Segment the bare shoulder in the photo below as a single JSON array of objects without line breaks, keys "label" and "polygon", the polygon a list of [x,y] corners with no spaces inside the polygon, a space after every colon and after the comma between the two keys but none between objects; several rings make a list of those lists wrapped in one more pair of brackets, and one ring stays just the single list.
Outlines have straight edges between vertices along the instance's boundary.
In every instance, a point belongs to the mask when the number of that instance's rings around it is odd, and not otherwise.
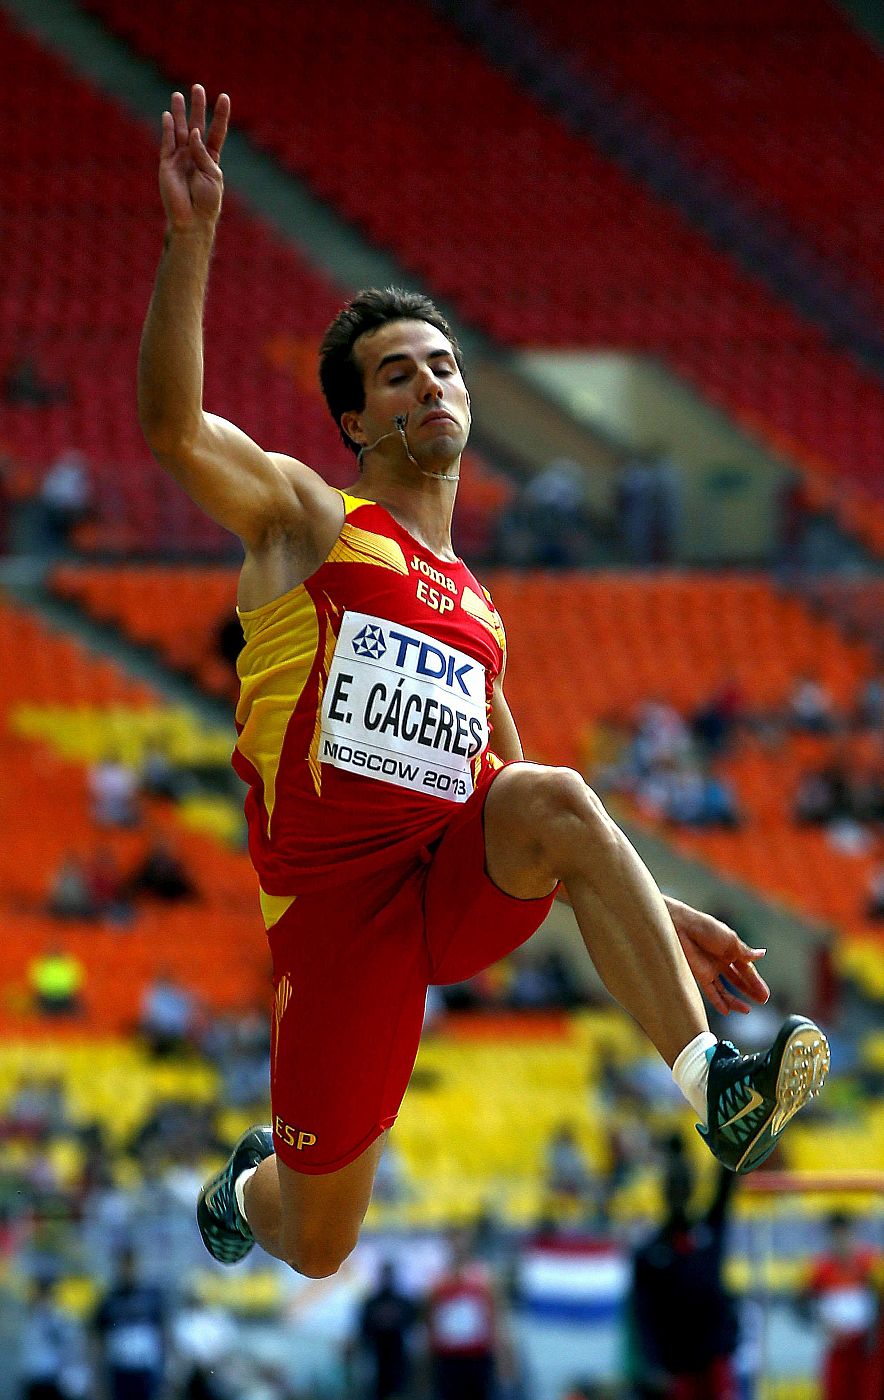
[{"label": "bare shoulder", "polygon": [[300,520],[308,523],[309,533],[322,540],[333,530],[333,539],[340,530],[342,513],[342,500],[340,492],[329,485],[319,473],[300,460],[287,454],[271,451],[266,455],[287,483],[298,503]]},{"label": "bare shoulder", "polygon": [[344,518],[344,506],[340,492],[331,487],[318,473],[299,460],[287,454],[267,451],[266,456],[285,482],[292,509],[283,505],[269,522],[259,539],[248,545],[238,590],[238,601],[241,609],[254,609],[284,594],[310,576],[322,563],[339,535]]}]

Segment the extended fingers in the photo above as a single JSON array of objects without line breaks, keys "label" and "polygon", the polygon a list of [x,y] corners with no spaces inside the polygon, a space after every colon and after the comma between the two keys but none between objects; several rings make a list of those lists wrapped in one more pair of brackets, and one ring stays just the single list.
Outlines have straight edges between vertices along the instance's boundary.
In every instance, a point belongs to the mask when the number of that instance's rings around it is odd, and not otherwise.
[{"label": "extended fingers", "polygon": [[770,989],[755,967],[750,963],[733,962],[729,968],[726,975],[731,982],[754,1001],[761,1003],[766,1002],[770,996]]},{"label": "extended fingers", "polygon": [[162,115],[161,144],[161,157],[169,157],[173,155],[176,148],[175,126],[172,114],[168,111],[164,111]]},{"label": "extended fingers", "polygon": [[215,162],[219,161],[224,142],[227,132],[231,108],[230,97],[225,93],[221,93],[218,97],[214,108],[212,121],[205,142],[206,148]]},{"label": "extended fingers", "polygon": [[180,147],[187,145],[189,133],[185,100],[182,92],[174,91],[171,97],[170,106],[176,146]]},{"label": "extended fingers", "polygon": [[205,130],[206,108],[206,95],[204,87],[200,84],[193,84],[191,93],[190,128],[196,127],[202,136]]}]

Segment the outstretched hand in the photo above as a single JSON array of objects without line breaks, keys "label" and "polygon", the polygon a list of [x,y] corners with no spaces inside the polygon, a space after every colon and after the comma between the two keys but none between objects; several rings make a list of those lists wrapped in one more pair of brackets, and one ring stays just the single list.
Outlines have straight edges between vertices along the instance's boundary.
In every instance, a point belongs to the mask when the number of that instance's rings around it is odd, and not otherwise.
[{"label": "outstretched hand", "polygon": [[765,949],[753,949],[743,942],[733,930],[719,920],[667,896],[666,903],[681,945],[698,986],[714,1008],[725,1016],[733,1010],[746,1014],[751,1009],[747,1002],[766,1003],[771,991],[753,964],[764,955]]},{"label": "outstretched hand", "polygon": [[223,193],[223,177],[220,165],[220,158],[230,116],[230,100],[226,93],[220,94],[215,105],[211,124],[206,132],[206,93],[202,85],[196,84],[191,89],[191,108],[189,122],[184,95],[180,92],[173,92],[169,110],[163,113],[159,175],[160,191],[169,224],[175,227],[191,227],[200,222],[214,224],[220,212]]}]

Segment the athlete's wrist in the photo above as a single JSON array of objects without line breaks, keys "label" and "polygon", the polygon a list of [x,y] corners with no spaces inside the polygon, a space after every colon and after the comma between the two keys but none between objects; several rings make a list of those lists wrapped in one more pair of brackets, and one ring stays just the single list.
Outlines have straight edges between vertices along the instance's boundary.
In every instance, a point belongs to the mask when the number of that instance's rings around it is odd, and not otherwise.
[{"label": "athlete's wrist", "polygon": [[210,249],[214,241],[217,224],[217,219],[192,218],[186,222],[177,222],[171,219],[167,220],[164,237],[164,248],[168,249],[172,246],[200,246]]}]

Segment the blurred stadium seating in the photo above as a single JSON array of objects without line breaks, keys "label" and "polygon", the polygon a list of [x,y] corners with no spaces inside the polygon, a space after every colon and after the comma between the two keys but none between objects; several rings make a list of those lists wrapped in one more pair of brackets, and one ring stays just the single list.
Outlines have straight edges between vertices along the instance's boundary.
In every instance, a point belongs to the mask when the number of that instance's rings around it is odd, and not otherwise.
[{"label": "blurred stadium seating", "polygon": [[[735,683],[749,712],[767,717],[784,711],[794,682],[808,672],[820,678],[841,713],[850,715],[860,682],[874,673],[874,651],[865,641],[847,639],[833,620],[816,615],[802,600],[774,588],[764,576],[612,573],[538,575],[491,571],[485,575],[508,629],[507,693],[528,755],[545,762],[587,766],[593,729],[606,722],[630,723],[643,699],[660,698],[690,717],[723,682]],[[844,943],[860,941],[871,946],[856,955],[861,966],[882,964],[875,983],[884,981],[884,961],[875,954],[881,933],[862,914],[864,890],[878,859],[874,846],[861,856],[833,850],[823,830],[796,825],[792,809],[800,776],[813,766],[822,766],[844,739],[784,734],[776,742],[744,734],[736,750],[718,765],[735,786],[746,824],[732,831],[666,829],[675,845],[841,931]],[[154,645],[167,664],[185,670],[217,694],[229,689],[229,676],[217,657],[216,626],[230,613],[236,575],[224,568],[112,568],[65,566],[55,571],[54,588],[99,618],[113,621],[131,638]],[[853,747],[867,747],[872,765],[881,760],[873,736],[859,736]],[[172,594],[186,605],[173,613],[162,602]]]},{"label": "blurred stadium seating", "polygon": [[842,13],[824,0],[801,4],[796,0],[729,0],[712,11],[699,0],[668,0],[662,5],[643,0],[626,8],[610,3],[567,3],[550,9],[539,0],[516,0],[516,5],[586,76],[602,75],[619,94],[663,126],[695,162],[722,173],[728,185],[752,192],[764,213],[782,221],[798,238],[836,263],[846,281],[881,313],[883,309],[884,250],[876,234],[884,188],[876,135],[884,121],[878,56]]},{"label": "blurred stadium seating", "polygon": [[[155,188],[156,135],[0,14],[0,188],[0,370],[27,356],[62,393],[53,405],[3,404],[0,455],[12,458],[5,485],[16,500],[34,497],[48,463],[73,446],[88,454],[96,510],[46,577],[71,631],[0,595],[0,809],[9,814],[0,851],[0,1291],[13,1299],[45,1255],[66,1279],[71,1313],[92,1307],[113,1248],[95,1219],[93,1129],[135,1236],[152,1190],[178,1192],[161,1265],[247,1317],[273,1316],[285,1297],[278,1277],[259,1264],[228,1281],[207,1268],[191,1224],[191,1177],[220,1162],[222,1146],[269,1108],[263,1099],[228,1102],[222,1058],[210,1048],[212,1032],[264,1008],[269,992],[268,956],[238,814],[225,786],[233,730],[213,729],[113,660],[115,634],[146,649],[157,677],[184,674],[202,694],[230,698],[233,675],[217,653],[217,628],[233,614],[236,570],[227,562],[236,546],[156,466],[141,441],[132,397],[138,338],[159,250],[162,223]],[[220,0],[210,14],[189,0],[131,6],[123,0],[86,0],[84,8],[176,82],[232,91],[235,120],[252,141],[502,348],[621,349],[658,357],[737,423],[808,473],[812,504],[823,502],[872,554],[884,551],[884,399],[879,375],[703,234],[675,204],[658,197],[420,2],[389,0],[382,15],[360,4],[259,6]],[[881,59],[826,0],[726,0],[713,14],[696,0],[549,7],[514,2],[575,70],[600,81],[842,277],[873,320],[881,309]],[[698,1167],[706,1161],[689,1112],[663,1096],[639,1034],[615,1007],[443,1014],[429,1024],[393,1143],[400,1177],[373,1205],[368,1223],[386,1241],[495,1216],[517,1245],[539,1227],[604,1235],[622,1248],[660,1211],[659,1173],[651,1154],[610,1191],[615,1126],[637,1109],[650,1139],[679,1131]],[[733,682],[755,716],[782,715],[797,677],[818,676],[843,716],[881,663],[881,573],[801,580],[802,592],[761,572],[535,573],[482,569],[508,630],[507,693],[530,757],[591,772],[607,730],[627,730],[641,701],[663,700],[688,719],[719,685]],[[795,824],[792,808],[800,776],[844,750],[880,766],[882,735],[849,726],[825,736],[747,726],[715,765],[734,787],[743,821],[735,829],[691,828],[653,819],[628,795],[621,810],[683,853],[833,933],[840,1006],[831,1094],[789,1132],[778,1165],[806,1173],[876,1171],[884,1157],[881,923],[865,916],[864,895],[882,857],[879,820],[862,850],[837,849],[823,829]],[[319,394],[314,362],[321,333],[345,295],[327,273],[228,193],[207,314],[206,404],[273,448],[292,449],[340,486],[354,474]],[[53,918],[48,889],[65,856],[106,846],[128,874],[154,835],[166,836],[195,876],[197,899],[179,907],[140,903],[131,924]],[[733,1280],[789,1299],[831,1206],[843,1202],[881,1243],[881,1205],[849,1192],[796,1198],[784,1225],[767,1197],[739,1199]],[[97,828],[90,808],[89,767],[111,752],[137,770],[153,742],[204,786],[181,800],[143,798],[143,824],[131,830]],[[166,971],[199,998],[199,1044],[159,1062],[134,1034],[145,988]],[[471,452],[460,491],[454,544],[471,559],[492,558],[496,520],[517,489],[493,464]],[[75,954],[86,972],[81,1014],[50,1022],[35,1009],[27,979],[32,959],[57,945]],[[546,1176],[550,1136],[569,1120],[605,1207],[551,1199]],[[59,1083],[65,1119],[32,1138],[8,1128],[27,1078]],[[175,1104],[195,1123],[190,1153],[143,1153],[139,1137]],[[780,1370],[763,1400],[818,1400],[815,1380]],[[101,622],[107,657],[82,644],[81,618]],[[94,552],[124,557],[124,566],[88,562]],[[612,1092],[618,1074],[644,1089]],[[39,92],[40,122],[24,120]]]},{"label": "blurred stadium seating", "polygon": [[[244,0],[224,0],[208,35],[194,0],[176,0],[174,24],[156,26],[148,13],[115,0],[92,0],[90,7],[172,76],[199,71],[210,92],[230,87],[238,120],[257,143],[310,183],[314,190],[456,305],[462,315],[508,346],[611,346],[656,354],[746,426],[823,476],[843,479],[879,502],[884,494],[880,465],[884,432],[884,398],[878,377],[826,342],[825,335],[694,229],[675,207],[655,197],[550,114],[428,11],[400,0],[387,7],[384,29],[354,0],[336,6],[332,17],[303,6],[286,7],[273,28],[261,26]],[[404,71],[385,25],[409,37],[409,63]],[[418,153],[413,144],[429,110],[437,113],[429,146]],[[367,71],[372,79],[372,123],[365,124],[361,89]],[[362,154],[358,170],[338,155],[356,145]],[[525,196],[541,180],[543,199]]]},{"label": "blurred stadium seating", "polygon": [[[87,1029],[103,1035],[135,1026],[143,988],[166,966],[197,992],[207,1007],[262,1005],[269,995],[266,948],[255,916],[254,876],[246,857],[224,846],[218,839],[187,828],[167,803],[149,803],[144,830],[96,830],[89,806],[87,763],[112,750],[137,766],[144,746],[138,739],[138,716],[159,711],[161,731],[169,732],[159,700],[144,684],[127,678],[114,664],[92,656],[69,637],[51,632],[28,612],[0,603],[4,643],[16,664],[0,668],[2,775],[0,779],[4,810],[20,812],[0,850],[0,926],[6,951],[0,1021],[8,1033],[42,1036],[46,1027],[31,1005],[24,975],[32,958],[60,941],[80,958],[86,970],[85,1019],[68,1028],[77,1036]],[[109,847],[128,874],[143,849],[147,831],[168,830],[198,876],[200,901],[184,908],[144,908],[135,926],[124,933],[88,922],[61,927],[46,910],[50,883],[63,858],[72,851],[87,852],[99,844]],[[43,742],[19,737],[26,732],[43,734]],[[75,727],[69,734],[64,726],[67,716]],[[222,740],[225,764],[230,750]],[[39,723],[48,712],[49,725]]]}]

